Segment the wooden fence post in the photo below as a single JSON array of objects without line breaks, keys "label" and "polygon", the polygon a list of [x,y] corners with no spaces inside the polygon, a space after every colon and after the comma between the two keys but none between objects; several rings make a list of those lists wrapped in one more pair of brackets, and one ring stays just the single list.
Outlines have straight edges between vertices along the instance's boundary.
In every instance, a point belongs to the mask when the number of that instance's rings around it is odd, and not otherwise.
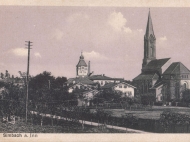
[{"label": "wooden fence post", "polygon": [[43,124],[43,116],[41,119],[41,127]]},{"label": "wooden fence post", "polygon": [[31,117],[32,121],[32,126],[33,124],[33,113]]},{"label": "wooden fence post", "polygon": [[53,127],[53,115],[51,118],[51,123]]}]

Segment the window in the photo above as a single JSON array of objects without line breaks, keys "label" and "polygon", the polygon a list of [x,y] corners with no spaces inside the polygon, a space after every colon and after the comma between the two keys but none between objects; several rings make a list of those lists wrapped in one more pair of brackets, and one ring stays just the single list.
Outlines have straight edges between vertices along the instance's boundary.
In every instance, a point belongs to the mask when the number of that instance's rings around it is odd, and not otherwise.
[{"label": "window", "polygon": [[[172,79],[175,77],[171,76],[171,80]],[[182,76],[183,78],[183,75]]]},{"label": "window", "polygon": [[142,93],[144,93],[144,86],[142,85],[141,89],[142,87]]},{"label": "window", "polygon": [[132,95],[132,93],[133,92],[129,91],[127,92],[129,97],[133,96]]},{"label": "window", "polygon": [[124,85],[124,88],[127,88],[127,85]]},{"label": "window", "polygon": [[153,56],[153,47],[151,45],[150,50],[150,56]]},{"label": "window", "polygon": [[188,89],[187,88],[187,84],[185,82],[184,84],[184,90]]},{"label": "window", "polygon": [[160,96],[160,101],[164,100],[163,99],[163,96]]},{"label": "window", "polygon": [[119,88],[122,88],[122,85],[119,85]]},{"label": "window", "polygon": [[103,85],[103,81],[101,81],[101,85]]}]

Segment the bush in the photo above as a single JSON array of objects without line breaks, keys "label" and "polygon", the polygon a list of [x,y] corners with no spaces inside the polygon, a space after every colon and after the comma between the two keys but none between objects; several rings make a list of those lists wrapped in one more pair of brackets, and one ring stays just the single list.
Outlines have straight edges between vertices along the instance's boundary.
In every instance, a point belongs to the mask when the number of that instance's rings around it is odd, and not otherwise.
[{"label": "bush", "polygon": [[169,127],[173,125],[189,125],[190,123],[190,116],[184,114],[176,113],[171,111],[165,110],[167,111],[163,111],[163,112],[160,116],[160,117],[159,121],[162,126],[163,128],[164,126],[165,132],[166,132]]},{"label": "bush", "polygon": [[180,102],[176,105],[178,106],[183,107],[188,107],[188,104],[184,102]]},{"label": "bush", "polygon": [[154,105],[157,106],[162,106],[164,104],[161,102],[155,102]]}]

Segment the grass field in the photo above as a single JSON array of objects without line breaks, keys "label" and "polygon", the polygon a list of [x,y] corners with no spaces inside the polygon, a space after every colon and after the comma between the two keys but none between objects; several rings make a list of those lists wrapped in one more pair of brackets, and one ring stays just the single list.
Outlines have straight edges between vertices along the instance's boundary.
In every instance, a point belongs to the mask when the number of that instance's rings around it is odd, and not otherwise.
[{"label": "grass field", "polygon": [[142,110],[138,111],[138,110],[133,111],[121,109],[109,109],[109,111],[111,111],[113,113],[112,116],[120,117],[125,114],[133,114],[133,116],[135,116],[139,118],[152,119],[158,119],[160,118],[160,114],[165,110],[169,110],[183,114],[186,114],[190,116],[190,108],[180,107],[164,106],[153,106],[152,110]]}]

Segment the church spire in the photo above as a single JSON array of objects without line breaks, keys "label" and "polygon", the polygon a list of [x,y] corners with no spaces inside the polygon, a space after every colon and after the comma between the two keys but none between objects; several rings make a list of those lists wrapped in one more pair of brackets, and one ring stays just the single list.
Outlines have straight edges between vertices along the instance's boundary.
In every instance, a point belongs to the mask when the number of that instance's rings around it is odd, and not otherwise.
[{"label": "church spire", "polygon": [[150,13],[150,8],[149,10],[148,19],[147,23],[146,32],[144,36],[144,55],[142,67],[144,67],[151,61],[156,59],[156,38],[154,34],[152,21]]},{"label": "church spire", "polygon": [[151,20],[150,8],[149,10],[148,19],[147,24],[145,36],[146,38],[150,38],[149,37],[151,34],[155,39],[155,37],[153,29],[152,18]]}]

